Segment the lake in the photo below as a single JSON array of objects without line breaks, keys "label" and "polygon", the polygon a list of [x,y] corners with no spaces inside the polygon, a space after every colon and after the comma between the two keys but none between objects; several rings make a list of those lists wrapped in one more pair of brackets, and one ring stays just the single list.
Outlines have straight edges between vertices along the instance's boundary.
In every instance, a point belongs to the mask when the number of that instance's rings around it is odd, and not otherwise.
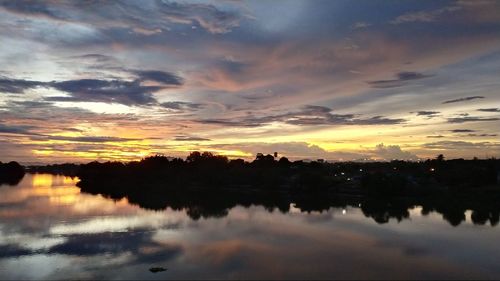
[{"label": "lake", "polygon": [[[148,209],[129,202],[127,198],[114,199],[82,192],[76,185],[77,179],[45,174],[27,174],[17,186],[0,186],[0,279],[261,279],[440,279],[447,278],[500,279],[500,228],[496,224],[495,214],[488,214],[483,220],[480,213],[469,210],[455,215],[459,220],[449,219],[451,215],[417,206],[396,210],[392,207],[372,213],[360,203],[339,204],[316,211],[305,204],[288,203],[280,208],[267,205],[241,204],[210,212],[198,205],[171,204],[164,207]],[[148,271],[153,267],[165,267],[166,271],[155,273]]]}]

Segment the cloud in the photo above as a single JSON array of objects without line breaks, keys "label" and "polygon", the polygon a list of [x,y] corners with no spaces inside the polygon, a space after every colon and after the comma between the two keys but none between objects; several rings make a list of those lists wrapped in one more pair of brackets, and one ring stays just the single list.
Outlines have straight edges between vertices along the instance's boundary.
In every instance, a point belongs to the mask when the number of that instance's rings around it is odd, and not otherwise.
[{"label": "cloud", "polygon": [[3,93],[13,93],[17,94],[22,93],[26,90],[36,88],[41,86],[45,86],[43,82],[33,81],[24,80],[20,79],[11,79],[1,78],[0,81],[0,92]]},{"label": "cloud", "polygon": [[416,114],[418,116],[430,116],[435,117],[433,116],[437,115],[441,113],[438,111],[417,111]]},{"label": "cloud", "polygon": [[465,136],[472,137],[495,137],[499,135],[495,134],[468,134]]},{"label": "cloud", "polygon": [[342,151],[328,151],[316,145],[305,142],[279,142],[275,143],[257,142],[241,142],[243,143],[225,144],[214,144],[207,147],[214,149],[222,149],[234,151],[242,151],[254,156],[258,153],[271,154],[275,152],[278,152],[279,157],[285,156],[286,157],[293,160],[309,159],[313,160],[320,159],[332,160],[349,159],[361,159],[367,157],[366,155],[358,153]]},{"label": "cloud", "polygon": [[56,1],[52,2],[36,1],[15,1],[1,0],[0,4],[1,8],[12,13],[28,17],[49,19],[59,22],[84,23],[91,23],[102,28],[117,28],[130,27],[130,31],[148,36],[164,30],[169,30],[171,25],[185,25],[189,26],[198,25],[208,32],[216,34],[228,33],[240,24],[241,16],[233,11],[224,11],[211,4],[199,3],[189,3],[169,1],[151,1],[146,5],[140,5],[136,3],[127,1],[114,2],[102,1],[88,1],[84,2],[74,1]]},{"label": "cloud", "polygon": [[1,124],[0,122],[0,133],[15,134],[29,135],[34,134],[29,131],[29,130],[35,127],[32,126],[18,125],[9,125]]},{"label": "cloud", "polygon": [[377,145],[373,151],[373,154],[385,160],[391,160],[395,159],[402,160],[417,160],[418,156],[407,151],[403,151],[400,146],[396,145],[385,145],[382,143]]},{"label": "cloud", "polygon": [[457,133],[469,133],[476,132],[476,130],[466,129],[453,129],[455,130],[450,130],[450,132]]},{"label": "cloud", "polygon": [[[113,80],[87,79],[45,82],[24,80],[20,79],[4,79],[0,80],[0,90],[5,92],[16,93],[23,93],[24,91],[38,87],[52,88],[69,94],[69,96],[54,96],[44,98],[44,101],[61,102],[93,102],[116,103],[127,105],[153,105],[158,103],[152,94],[161,90],[174,86],[180,86],[183,82],[181,78],[168,72],[152,70],[135,70],[130,72],[137,75],[137,79],[130,81],[117,79]],[[159,85],[144,85],[144,81],[153,81],[159,83]]]},{"label": "cloud", "polygon": [[139,80],[142,81],[152,81],[161,83],[165,85],[175,85],[179,86],[183,84],[183,79],[178,76],[168,72],[163,71],[151,70],[137,70],[132,72],[139,76]]},{"label": "cloud", "polygon": [[426,75],[421,73],[415,72],[400,72],[396,74],[397,78],[398,79],[385,80],[381,80],[369,81],[368,84],[375,88],[392,88],[404,86],[405,82],[410,81],[422,79],[429,77],[431,77],[431,75]]},{"label": "cloud", "polygon": [[440,142],[427,143],[423,144],[423,147],[431,149],[439,149],[446,150],[450,149],[459,150],[464,149],[462,150],[477,149],[499,149],[500,147],[500,143],[484,142],[478,142],[472,143],[474,142],[456,141],[438,141]]},{"label": "cloud", "polygon": [[144,86],[138,81],[108,80],[86,79],[79,80],[73,80],[58,82],[53,82],[49,84],[56,89],[67,93],[71,95],[71,97],[54,97],[44,98],[48,101],[73,101],[94,102],[117,103],[128,105],[150,105],[156,103],[156,101],[152,95],[152,93],[160,90],[164,87],[154,86]]},{"label": "cloud", "polygon": [[429,135],[431,136],[427,136],[427,138],[445,138],[445,136],[441,135]]},{"label": "cloud", "polygon": [[462,117],[448,118],[448,123],[457,123],[476,122],[497,121],[500,119],[500,118],[493,118],[479,117],[469,116],[466,116]]},{"label": "cloud", "polygon": [[44,138],[51,140],[69,141],[74,142],[81,142],[96,143],[117,142],[125,142],[141,140],[142,139],[130,138],[113,137],[101,136],[81,136],[77,137],[59,136],[44,136]]},{"label": "cloud", "polygon": [[49,102],[37,101],[12,101],[9,103],[9,107],[12,105],[27,108],[42,108],[47,107],[52,105],[53,104]]},{"label": "cloud", "polygon": [[368,27],[372,25],[371,24],[366,22],[358,22],[354,23],[351,27],[353,29],[363,29]]},{"label": "cloud", "polygon": [[18,1],[14,1],[14,2],[6,0],[0,1],[0,6],[5,10],[19,14],[22,14],[30,16],[44,16],[49,18],[58,19],[62,19],[62,17],[57,14],[50,6],[49,2],[39,1],[26,0]]},{"label": "cloud", "polygon": [[167,1],[162,1],[158,8],[163,17],[164,18],[174,23],[191,25],[196,23],[211,33],[217,34],[230,32],[235,27],[239,26],[240,18],[237,14],[231,12],[221,11],[214,6],[209,4],[195,4],[179,3]]},{"label": "cloud", "polygon": [[407,120],[401,119],[397,119],[387,118],[383,116],[376,116],[368,118],[360,118],[353,114],[335,114],[330,112],[333,110],[327,107],[309,105],[304,107],[299,111],[286,113],[282,114],[259,117],[250,116],[238,119],[202,119],[197,121],[204,124],[214,124],[226,126],[245,127],[256,127],[275,122],[279,122],[288,124],[301,126],[324,125],[381,125],[400,124],[405,122]]},{"label": "cloud", "polygon": [[88,60],[101,63],[114,62],[115,60],[115,58],[111,56],[99,54],[87,54],[83,55],[70,57],[76,59]]},{"label": "cloud", "polygon": [[164,32],[159,28],[151,29],[147,29],[139,27],[136,27],[132,29],[133,32],[144,35],[149,36],[160,33]]},{"label": "cloud", "polygon": [[471,96],[467,97],[461,98],[450,100],[449,100],[442,102],[442,104],[446,104],[460,102],[464,102],[473,100],[478,99],[483,99],[486,97],[482,96]]},{"label": "cloud", "polygon": [[425,116],[427,120],[428,119],[431,119],[439,116],[440,114],[440,112],[438,111],[418,111],[416,112],[409,112],[412,113],[416,113],[417,116]]},{"label": "cloud", "polygon": [[0,245],[0,258],[17,258],[21,256],[29,255],[33,255],[34,253],[32,250],[21,247],[17,245],[13,245],[12,244],[8,245]]},{"label": "cloud", "polygon": [[[142,139],[132,138],[111,137],[107,136],[61,136],[45,134],[35,132],[39,128],[35,126],[19,125],[6,125],[0,123],[0,134],[11,134],[29,136],[33,140],[54,140],[75,142],[94,143],[122,142],[136,141]],[[68,128],[66,131],[82,132],[80,130],[72,128]]]},{"label": "cloud", "polygon": [[210,141],[210,139],[200,137],[190,136],[179,135],[174,138],[175,141]]},{"label": "cloud", "polygon": [[204,107],[204,104],[187,102],[175,101],[171,102],[164,102],[159,104],[159,106],[160,106],[167,109],[176,110],[187,111],[200,109]]},{"label": "cloud", "polygon": [[406,23],[418,22],[422,22],[427,23],[436,21],[439,17],[448,13],[454,12],[463,9],[459,6],[450,6],[442,8],[436,10],[426,11],[412,12],[401,15],[395,18],[394,20],[390,21],[390,23],[396,25]]},{"label": "cloud", "polygon": [[498,113],[500,112],[500,108],[480,108],[482,109],[477,109],[477,111],[486,112],[491,112]]}]

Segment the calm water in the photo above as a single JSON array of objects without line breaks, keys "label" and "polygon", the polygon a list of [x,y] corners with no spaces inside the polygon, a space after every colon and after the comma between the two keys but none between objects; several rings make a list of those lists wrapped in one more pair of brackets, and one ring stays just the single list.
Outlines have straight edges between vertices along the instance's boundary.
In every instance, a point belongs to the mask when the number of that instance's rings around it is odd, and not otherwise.
[{"label": "calm water", "polygon": [[[424,216],[420,207],[410,209],[405,220],[389,219],[388,223],[380,224],[357,207],[331,208],[322,212],[303,212],[292,204],[286,212],[258,206],[232,208],[217,216],[205,216],[195,220],[185,209],[155,211],[142,209],[124,199],[117,201],[100,196],[82,193],[75,185],[76,180],[67,177],[46,175],[28,175],[16,186],[0,186],[0,279],[136,279],[279,278],[297,279],[310,278],[392,278],[396,279],[449,278],[500,278],[500,227],[488,224],[476,225],[471,222],[471,211],[465,213],[466,220],[458,226],[453,226],[439,213],[432,212]],[[149,267],[167,267],[166,272],[150,273]]]}]

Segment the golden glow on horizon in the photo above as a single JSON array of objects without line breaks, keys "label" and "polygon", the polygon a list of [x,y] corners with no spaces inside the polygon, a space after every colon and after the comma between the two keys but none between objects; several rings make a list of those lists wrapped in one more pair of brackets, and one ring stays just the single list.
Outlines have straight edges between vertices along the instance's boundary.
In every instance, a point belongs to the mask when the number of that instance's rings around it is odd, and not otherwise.
[{"label": "golden glow on horizon", "polygon": [[[425,126],[418,125],[423,117],[414,115],[396,116],[410,121],[404,124],[396,125],[322,126],[300,130],[295,126],[287,124],[271,124],[256,128],[222,128],[216,129],[210,128],[196,136],[211,139],[207,141],[175,141],[175,132],[163,132],[160,126],[157,130],[134,128],[127,126],[121,127],[113,123],[103,123],[95,126],[85,123],[81,123],[74,127],[82,128],[85,133],[79,132],[55,132],[47,135],[49,139],[24,138],[23,143],[35,147],[30,151],[42,162],[77,162],[98,160],[103,161],[136,161],[155,154],[185,158],[191,151],[208,151],[233,158],[253,159],[256,152],[271,153],[275,151],[261,151],[249,150],[253,144],[275,144],[276,148],[282,143],[302,143],[310,146],[317,146],[326,152],[357,153],[362,154],[374,149],[379,144],[400,146],[404,150],[424,158],[433,157],[437,153],[441,153],[442,149],[429,147],[424,147],[426,143],[448,140],[452,136],[449,129],[462,128],[461,124],[453,125],[440,121],[433,121]],[[468,141],[474,142],[483,141],[496,142],[496,138],[492,135],[479,138],[469,137]],[[297,154],[292,153],[280,154],[294,158],[311,158],[307,153]],[[108,136],[110,141],[105,139],[93,142],[91,136]],[[432,138],[428,136],[441,134],[446,136],[439,138]],[[50,137],[64,137],[69,139],[50,139]],[[484,151],[478,151],[479,156],[486,155]],[[333,158],[330,160],[351,160],[347,159]],[[159,134],[164,136],[159,139]],[[239,150],[238,145],[243,145]]]}]

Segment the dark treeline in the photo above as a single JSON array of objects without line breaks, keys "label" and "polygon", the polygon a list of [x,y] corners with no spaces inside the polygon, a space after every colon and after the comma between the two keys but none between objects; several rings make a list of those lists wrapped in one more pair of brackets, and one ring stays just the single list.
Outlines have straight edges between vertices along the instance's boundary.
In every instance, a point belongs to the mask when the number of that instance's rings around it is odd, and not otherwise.
[{"label": "dark treeline", "polygon": [[242,159],[230,160],[224,156],[214,155],[208,152],[201,153],[193,152],[185,160],[177,158],[173,160],[163,156],[154,156],[146,158],[141,161],[125,163],[117,162],[109,162],[103,163],[93,162],[81,166],[77,174],[81,181],[80,186],[91,185],[95,183],[106,183],[110,188],[133,189],[137,188],[144,190],[149,188],[158,189],[173,189],[196,187],[214,189],[226,188],[239,189],[282,190],[298,189],[319,190],[327,189],[335,184],[335,178],[331,175],[328,165],[317,163],[291,162],[284,158],[277,160],[271,155],[260,155],[252,162],[246,162]]},{"label": "dark treeline", "polygon": [[19,183],[22,179],[24,177],[25,173],[24,167],[19,164],[19,163],[13,161],[8,163],[4,163],[0,162],[0,184],[4,184],[15,185]]},{"label": "dark treeline", "polygon": [[169,189],[184,190],[191,188],[216,189],[251,190],[298,192],[327,192],[385,195],[421,195],[448,192],[481,192],[491,190],[498,190],[498,181],[500,161],[495,159],[483,160],[446,160],[441,156],[435,159],[421,162],[398,161],[365,163],[352,162],[330,163],[322,161],[305,162],[301,161],[291,162],[283,157],[277,160],[274,156],[259,154],[253,162],[247,162],[241,159],[230,160],[226,157],[207,153],[192,152],[186,159],[172,159],[162,156],[154,156],[128,163],[114,162],[99,163],[93,162],[79,166],[75,174],[81,179],[79,186],[83,187],[97,185],[110,190],[118,189],[124,192],[135,190],[145,191]]}]

